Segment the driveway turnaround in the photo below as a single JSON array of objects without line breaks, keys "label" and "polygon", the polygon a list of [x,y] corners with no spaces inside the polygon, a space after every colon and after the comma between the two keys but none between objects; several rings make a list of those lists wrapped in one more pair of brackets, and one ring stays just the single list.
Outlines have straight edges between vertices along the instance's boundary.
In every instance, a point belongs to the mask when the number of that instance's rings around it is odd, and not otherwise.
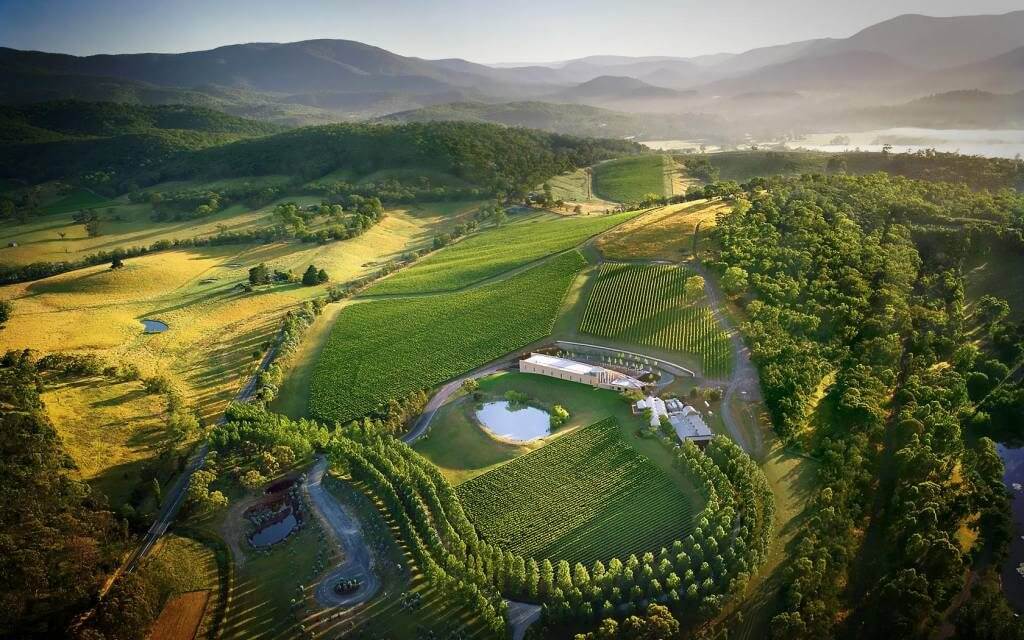
[{"label": "driveway turnaround", "polygon": [[[323,488],[322,480],[328,465],[326,458],[320,456],[308,474],[304,486],[311,508],[342,549],[344,562],[326,575],[317,586],[315,594],[318,603],[324,607],[349,607],[368,601],[380,590],[380,580],[374,569],[373,556],[365,540],[358,520],[349,509]],[[333,589],[339,581],[353,579],[360,580],[360,587],[349,594],[339,594]]]}]

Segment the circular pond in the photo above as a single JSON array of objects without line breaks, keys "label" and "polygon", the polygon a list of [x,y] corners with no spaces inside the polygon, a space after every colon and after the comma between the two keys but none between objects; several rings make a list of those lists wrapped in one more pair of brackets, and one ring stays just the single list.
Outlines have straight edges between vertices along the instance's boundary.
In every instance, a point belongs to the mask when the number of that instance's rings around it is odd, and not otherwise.
[{"label": "circular pond", "polygon": [[523,441],[532,440],[550,435],[551,431],[550,416],[546,411],[526,405],[504,401],[496,401],[483,404],[476,412],[476,417],[483,426],[494,435],[502,438]]},{"label": "circular pond", "polygon": [[144,327],[144,333],[148,334],[165,332],[169,328],[167,324],[161,321],[149,319],[144,319],[140,321]]}]

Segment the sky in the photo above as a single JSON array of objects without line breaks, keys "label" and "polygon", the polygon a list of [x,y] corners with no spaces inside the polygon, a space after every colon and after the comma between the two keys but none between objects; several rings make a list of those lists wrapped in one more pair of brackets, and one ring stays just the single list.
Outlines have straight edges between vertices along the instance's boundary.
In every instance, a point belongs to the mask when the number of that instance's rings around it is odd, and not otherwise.
[{"label": "sky", "polygon": [[757,47],[819,37],[846,37],[867,26],[906,12],[940,16],[1007,12],[1023,8],[1021,0],[427,0],[180,0],[161,2],[150,0],[0,0],[0,46],[76,54],[193,51],[246,42],[286,42],[318,38],[352,39],[381,47],[399,54],[429,58],[459,57],[481,63],[555,61],[597,54],[642,56],[647,55],[690,56],[722,52],[738,52]]}]

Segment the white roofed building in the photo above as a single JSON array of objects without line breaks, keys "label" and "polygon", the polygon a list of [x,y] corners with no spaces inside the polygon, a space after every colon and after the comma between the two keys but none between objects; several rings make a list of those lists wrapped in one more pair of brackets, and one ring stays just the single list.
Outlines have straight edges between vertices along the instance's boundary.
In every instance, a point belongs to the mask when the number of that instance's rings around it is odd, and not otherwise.
[{"label": "white roofed building", "polygon": [[638,391],[643,389],[644,384],[637,379],[610,369],[544,354],[533,353],[530,357],[519,361],[519,370],[523,373],[531,373],[590,385],[595,387],[620,391]]},{"label": "white roofed building", "polygon": [[702,446],[713,438],[713,434],[701,415],[696,409],[685,404],[681,412],[670,413],[668,417],[681,441],[691,440]]},{"label": "white roofed building", "polygon": [[649,409],[651,412],[650,423],[652,427],[656,427],[660,426],[660,420],[662,416],[669,417],[669,413],[666,407],[666,402],[660,398],[649,394],[646,398],[636,401],[633,405],[633,414],[640,414]]}]

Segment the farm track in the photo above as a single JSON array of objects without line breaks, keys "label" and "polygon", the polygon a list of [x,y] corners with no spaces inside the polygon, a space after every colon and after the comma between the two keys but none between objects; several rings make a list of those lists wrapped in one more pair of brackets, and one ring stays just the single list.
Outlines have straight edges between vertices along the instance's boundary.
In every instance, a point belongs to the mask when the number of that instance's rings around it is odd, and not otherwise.
[{"label": "farm track", "polygon": [[[315,590],[316,601],[323,607],[350,607],[367,601],[373,597],[381,587],[381,581],[374,568],[375,564],[373,554],[366,542],[358,519],[323,487],[322,481],[328,466],[327,459],[320,455],[311,469],[303,486],[311,507],[339,546],[344,560],[321,579]],[[333,588],[338,581],[344,579],[359,579],[362,584],[353,594],[338,595]]]}]

